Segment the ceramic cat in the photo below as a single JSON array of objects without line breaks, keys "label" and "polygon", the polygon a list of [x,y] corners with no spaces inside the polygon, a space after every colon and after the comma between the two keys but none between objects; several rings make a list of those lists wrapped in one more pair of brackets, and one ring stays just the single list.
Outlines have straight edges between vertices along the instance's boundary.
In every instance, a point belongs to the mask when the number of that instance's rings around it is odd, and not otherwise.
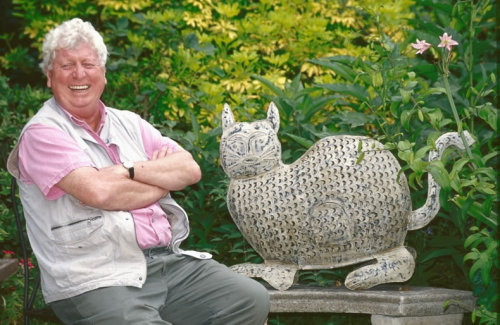
[{"label": "ceramic cat", "polygon": [[[271,103],[265,120],[250,122],[236,122],[229,106],[225,104],[222,115],[223,134],[220,143],[221,165],[230,179],[227,197],[227,205],[234,222],[249,243],[264,260],[262,264],[243,263],[232,267],[235,271],[254,277],[261,277],[276,289],[285,290],[295,282],[297,270],[336,268],[363,262],[370,262],[351,272],[344,281],[348,289],[366,289],[382,283],[407,281],[412,276],[415,266],[414,250],[403,245],[407,231],[422,228],[432,220],[439,210],[439,186],[429,173],[427,202],[420,209],[413,210],[407,181],[396,158],[377,141],[367,137],[346,135],[332,136],[321,139],[292,164],[283,164],[281,157],[281,146],[277,135],[280,121],[278,109]],[[439,159],[444,149],[453,145],[463,150],[463,142],[457,133],[448,133],[441,136],[436,143],[437,151],[430,151],[429,160]],[[473,141],[467,132],[467,142],[472,145]]]}]

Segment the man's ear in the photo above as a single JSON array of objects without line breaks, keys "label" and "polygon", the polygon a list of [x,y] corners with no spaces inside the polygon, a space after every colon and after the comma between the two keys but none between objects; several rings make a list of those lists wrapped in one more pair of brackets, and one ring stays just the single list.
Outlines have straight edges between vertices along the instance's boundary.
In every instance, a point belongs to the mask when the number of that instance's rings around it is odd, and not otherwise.
[{"label": "man's ear", "polygon": [[50,88],[51,88],[51,79],[52,81],[51,75],[51,71],[49,70],[45,70],[45,74],[47,78],[47,87]]}]

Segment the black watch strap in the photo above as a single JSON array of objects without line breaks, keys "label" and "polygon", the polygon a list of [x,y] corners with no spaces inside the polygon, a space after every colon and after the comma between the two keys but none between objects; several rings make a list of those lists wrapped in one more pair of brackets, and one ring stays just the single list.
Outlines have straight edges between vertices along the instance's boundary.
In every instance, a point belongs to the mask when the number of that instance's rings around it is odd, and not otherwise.
[{"label": "black watch strap", "polygon": [[134,171],[134,163],[129,161],[126,161],[122,163],[123,167],[127,169],[129,173],[129,177],[131,180],[134,179],[135,174]]}]

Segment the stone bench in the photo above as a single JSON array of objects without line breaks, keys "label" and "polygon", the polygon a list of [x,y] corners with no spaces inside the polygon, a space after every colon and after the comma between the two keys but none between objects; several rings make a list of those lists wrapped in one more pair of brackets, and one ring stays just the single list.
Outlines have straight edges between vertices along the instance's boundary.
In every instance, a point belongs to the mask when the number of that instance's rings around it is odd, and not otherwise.
[{"label": "stone bench", "polygon": [[0,259],[0,283],[8,277],[16,272],[18,267],[18,261],[15,259]]},{"label": "stone bench", "polygon": [[[352,291],[344,287],[319,287],[304,285],[296,285],[285,291],[279,291],[269,287],[271,302],[271,313],[343,313],[370,314],[372,325],[461,325],[465,313],[471,312],[476,304],[472,292],[467,291],[428,287],[421,287],[390,285],[381,285],[368,290]],[[443,307],[448,301],[448,307]]]}]

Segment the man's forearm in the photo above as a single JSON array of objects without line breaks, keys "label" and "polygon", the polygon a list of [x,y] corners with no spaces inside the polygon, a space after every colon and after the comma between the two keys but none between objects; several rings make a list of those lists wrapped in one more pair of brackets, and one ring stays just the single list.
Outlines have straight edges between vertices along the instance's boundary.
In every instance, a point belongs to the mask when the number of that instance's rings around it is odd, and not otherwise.
[{"label": "man's forearm", "polygon": [[184,151],[169,154],[157,159],[145,161],[136,162],[134,168],[134,180],[147,184],[154,185],[169,191],[181,190],[188,186],[198,182],[201,177],[201,172],[199,166],[188,152]]},{"label": "man's forearm", "polygon": [[78,168],[64,177],[57,185],[67,193],[74,196],[84,204],[105,210],[131,210],[147,206],[157,201],[171,191],[180,190],[199,181],[201,174],[198,164],[194,161],[189,153],[183,151],[161,156],[153,160],[136,162],[133,181],[129,177],[128,170],[120,164],[98,169],[87,167]]}]

